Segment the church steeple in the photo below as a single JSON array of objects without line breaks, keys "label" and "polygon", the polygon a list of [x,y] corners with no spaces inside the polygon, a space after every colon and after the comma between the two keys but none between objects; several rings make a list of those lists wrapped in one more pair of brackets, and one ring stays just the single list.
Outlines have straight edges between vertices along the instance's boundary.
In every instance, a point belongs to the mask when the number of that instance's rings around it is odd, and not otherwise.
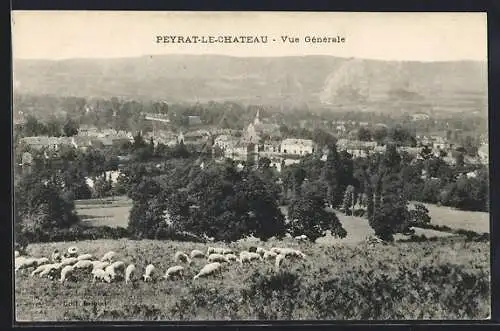
[{"label": "church steeple", "polygon": [[256,115],[254,122],[254,125],[256,125],[260,124],[260,109],[258,109]]}]

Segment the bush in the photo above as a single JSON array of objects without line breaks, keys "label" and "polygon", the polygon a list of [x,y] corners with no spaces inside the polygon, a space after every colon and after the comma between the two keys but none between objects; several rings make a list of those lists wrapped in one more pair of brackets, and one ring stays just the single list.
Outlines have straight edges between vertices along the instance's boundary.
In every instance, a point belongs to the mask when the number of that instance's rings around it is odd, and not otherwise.
[{"label": "bush", "polygon": [[205,243],[206,241],[205,239],[188,232],[184,231],[178,231],[172,226],[167,225],[166,223],[162,223],[157,229],[155,234],[154,239],[161,240],[170,240],[179,241],[192,242]]},{"label": "bush", "polygon": [[127,229],[119,227],[115,228],[107,226],[90,227],[77,225],[63,229],[57,229],[50,231],[42,231],[38,230],[32,231],[24,231],[22,234],[29,243],[44,242],[76,241],[83,240],[112,239],[129,238],[129,233]]},{"label": "bush", "polygon": [[241,291],[242,301],[248,305],[250,316],[254,316],[258,319],[272,320],[281,319],[289,320],[293,319],[295,310],[300,304],[299,296],[302,286],[302,281],[297,274],[287,271],[281,271],[276,274],[263,274],[256,270],[245,282],[251,285]]},{"label": "bush", "polygon": [[431,218],[429,215],[429,211],[423,204],[419,203],[415,204],[415,209],[409,211],[409,221],[408,219],[409,226],[420,226],[425,224],[429,224],[431,222]]}]

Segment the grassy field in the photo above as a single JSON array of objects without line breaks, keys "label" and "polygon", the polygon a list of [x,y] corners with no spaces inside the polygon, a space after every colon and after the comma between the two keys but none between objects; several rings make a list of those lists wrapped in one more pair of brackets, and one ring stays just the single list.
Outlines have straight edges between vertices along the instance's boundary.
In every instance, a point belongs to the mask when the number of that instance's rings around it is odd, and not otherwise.
[{"label": "grassy field", "polygon": [[490,233],[490,226],[489,213],[483,212],[462,211],[450,207],[440,206],[432,204],[424,204],[429,211],[429,215],[431,216],[431,223],[435,225],[447,226],[455,230],[467,230],[479,233]]},{"label": "grassy field", "polygon": [[83,224],[94,226],[127,227],[129,214],[132,205],[132,201],[126,197],[122,196],[118,197],[101,199],[77,200],[75,202],[76,211],[82,220]]},{"label": "grassy field", "polygon": [[[75,201],[76,209],[84,224],[118,227],[126,227],[128,223],[128,217],[132,204],[131,200],[123,196],[111,198],[99,199],[79,200]],[[462,229],[482,233],[489,233],[489,213],[483,212],[477,212],[463,211],[447,207],[430,204],[424,204],[428,209],[432,220],[431,223],[435,225],[444,225],[456,230]],[[345,242],[357,242],[364,239],[367,236],[374,233],[364,218],[343,215],[340,211],[336,213],[349,235],[341,241]],[[424,234],[429,237],[448,235],[436,231],[425,229],[416,229],[419,234]],[[286,206],[281,206],[282,212],[286,213]],[[331,241],[330,237],[323,240]]]},{"label": "grassy field", "polygon": [[[127,285],[122,281],[109,284],[91,283],[90,274],[78,274],[75,279],[63,284],[48,279],[32,278],[26,273],[17,273],[15,279],[15,295],[16,317],[17,321],[108,320],[190,320],[311,319],[483,319],[490,313],[490,287],[489,244],[480,242],[466,242],[457,237],[440,241],[417,243],[399,243],[370,247],[362,244],[342,247],[298,242],[292,240],[272,241],[259,244],[265,247],[280,246],[300,248],[309,257],[304,261],[285,261],[282,272],[274,272],[272,262],[255,262],[251,265],[241,266],[236,263],[224,267],[223,278],[200,279],[193,283],[192,278],[206,262],[198,261],[186,268],[186,279],[171,281],[159,280],[152,283],[136,282]],[[75,244],[81,251],[99,257],[111,249],[119,253],[119,259],[127,263],[135,263],[140,276],[148,263],[154,263],[160,276],[174,263],[173,256],[177,250],[207,249],[208,244],[148,240],[136,241],[125,239],[36,244],[28,246],[28,254],[37,257],[48,256],[55,247],[64,250]],[[243,241],[228,245],[238,251],[248,248],[253,243]]]}]

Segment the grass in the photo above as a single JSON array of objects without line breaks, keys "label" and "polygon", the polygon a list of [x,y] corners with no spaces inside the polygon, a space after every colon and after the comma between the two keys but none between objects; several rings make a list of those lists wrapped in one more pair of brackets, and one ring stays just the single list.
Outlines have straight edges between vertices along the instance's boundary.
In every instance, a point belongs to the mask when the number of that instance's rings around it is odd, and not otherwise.
[{"label": "grass", "polygon": [[75,201],[76,212],[80,217],[83,225],[98,226],[123,227],[127,227],[129,214],[132,205],[132,201],[126,197],[121,196],[112,198],[80,200]]},{"label": "grass", "polygon": [[[202,279],[193,284],[192,277],[205,263],[204,259],[187,268],[186,279],[173,281],[160,280],[152,283],[137,282],[127,285],[123,282],[91,284],[90,274],[79,274],[76,280],[64,284],[46,279],[30,278],[26,273],[15,274],[15,295],[16,317],[17,321],[110,320],[170,320],[323,319],[482,319],[490,313],[489,279],[490,275],[489,244],[484,242],[467,242],[459,238],[450,238],[437,241],[417,243],[400,243],[370,247],[362,245],[339,247],[297,242],[290,239],[260,243],[263,247],[282,246],[300,248],[309,258],[303,262],[286,261],[283,273],[276,274],[272,269],[272,262],[258,262],[243,267],[236,263],[225,267],[222,278]],[[122,239],[55,243],[33,244],[28,247],[28,254],[39,257],[48,256],[53,249],[66,250],[69,246],[77,245],[81,251],[99,257],[109,250],[118,251],[120,260],[129,263],[135,263],[141,275],[147,263],[153,263],[161,275],[174,264],[173,257],[177,250],[188,251],[194,249],[206,250],[208,244],[147,240],[137,241]],[[240,251],[256,243],[243,240],[228,246]],[[286,287],[272,290],[263,287]]]},{"label": "grass", "polygon": [[431,204],[426,204],[422,204],[429,210],[429,214],[431,218],[431,224],[443,226],[447,226],[454,230],[464,230],[473,231],[479,233],[490,233],[490,226],[489,213],[485,212],[480,212],[464,211],[448,207]]},{"label": "grass", "polygon": [[[133,202],[125,196],[111,198],[99,199],[79,200],[75,201],[76,209],[78,214],[82,218],[83,224],[94,226],[127,227],[129,214]],[[454,230],[464,230],[473,231],[479,233],[489,233],[489,213],[464,211],[442,206],[430,204],[424,204],[428,209],[432,220],[430,224],[440,226],[446,226]],[[353,243],[361,241],[373,232],[365,218],[351,216],[347,216],[337,210],[336,214],[339,219],[348,233],[348,236],[342,240],[336,239],[328,235],[324,238],[318,239],[320,243],[342,242],[343,243]],[[419,235],[423,234],[429,238],[450,235],[443,232],[430,229],[416,229]],[[280,206],[282,212],[287,213],[287,206]]]}]

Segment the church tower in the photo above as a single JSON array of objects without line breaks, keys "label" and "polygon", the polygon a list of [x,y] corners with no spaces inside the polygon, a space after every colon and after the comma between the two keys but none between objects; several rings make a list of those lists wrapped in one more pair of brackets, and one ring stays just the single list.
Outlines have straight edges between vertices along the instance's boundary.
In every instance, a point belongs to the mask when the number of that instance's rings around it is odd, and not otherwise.
[{"label": "church tower", "polygon": [[254,122],[255,127],[256,126],[260,124],[260,109],[258,109],[257,112]]}]

